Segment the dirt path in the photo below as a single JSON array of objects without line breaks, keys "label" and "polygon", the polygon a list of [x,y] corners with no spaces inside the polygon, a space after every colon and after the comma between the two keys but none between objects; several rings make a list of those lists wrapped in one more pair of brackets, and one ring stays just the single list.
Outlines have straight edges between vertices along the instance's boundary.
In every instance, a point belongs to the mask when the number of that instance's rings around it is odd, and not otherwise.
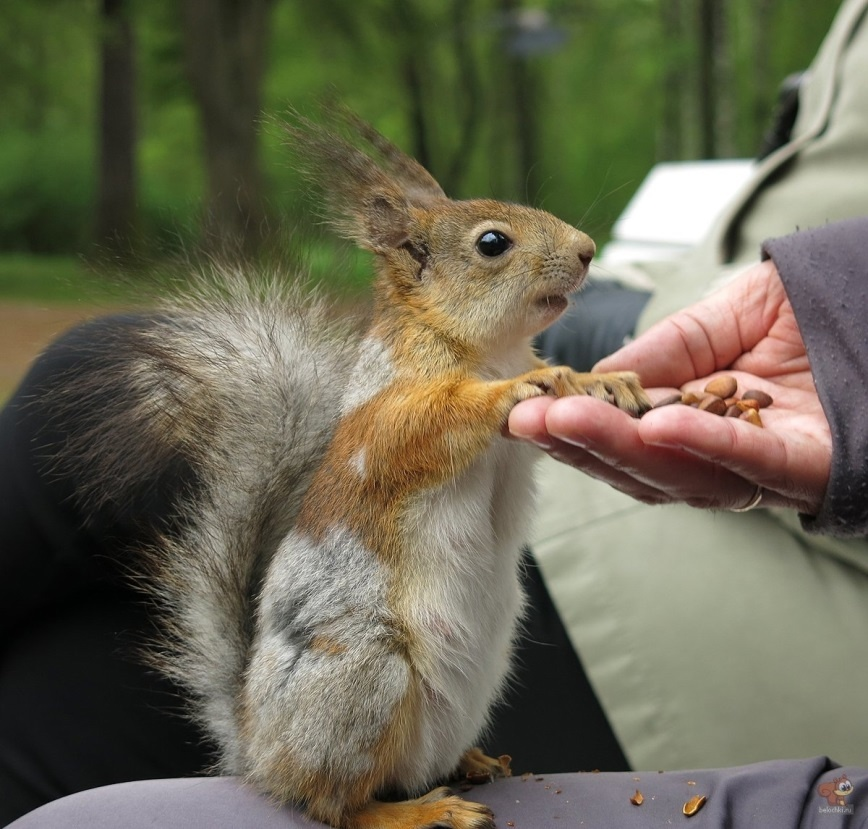
[{"label": "dirt path", "polygon": [[[33,360],[46,345],[59,334],[81,321],[120,309],[107,306],[81,305],[54,305],[24,302],[0,301],[0,406],[17,386]],[[359,314],[360,303],[365,301],[357,299],[346,305],[352,315]],[[339,310],[344,307],[339,303],[335,306]]]},{"label": "dirt path", "polygon": [[74,324],[104,311],[82,306],[65,305],[61,306],[50,306],[26,303],[0,302],[0,401],[4,401],[17,385],[35,356],[57,335]]}]

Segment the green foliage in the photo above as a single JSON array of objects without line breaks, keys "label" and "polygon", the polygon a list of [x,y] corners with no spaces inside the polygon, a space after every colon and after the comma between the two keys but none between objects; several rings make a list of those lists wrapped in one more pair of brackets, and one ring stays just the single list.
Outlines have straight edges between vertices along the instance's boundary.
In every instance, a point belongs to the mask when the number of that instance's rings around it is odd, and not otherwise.
[{"label": "green foliage", "polygon": [[43,130],[36,133],[7,129],[0,145],[0,249],[44,253],[80,250],[86,242],[89,228],[87,222],[93,195],[93,161],[92,136],[84,130]]},{"label": "green foliage", "polygon": [[[263,99],[266,113],[279,113],[290,105],[309,112],[315,99],[335,94],[391,138],[424,161],[455,197],[487,195],[536,203],[588,229],[601,240],[661,151],[666,70],[676,68],[688,93],[696,97],[696,3],[688,0],[415,0],[274,0]],[[0,251],[79,252],[88,250],[93,218],[96,173],[99,6],[95,0],[6,0],[0,38]],[[185,76],[178,4],[170,0],[132,0],[137,45],[139,133],[138,158],[140,232],[159,251],[177,252],[195,243],[205,186],[199,120]],[[838,0],[730,0],[727,7],[731,85],[725,92],[735,114],[732,148],[738,155],[753,155],[770,111],[777,81],[809,63],[839,4]],[[317,223],[312,196],[291,167],[276,131],[263,129],[261,144],[267,204],[291,226]],[[682,35],[668,38],[661,23],[665,3],[678,6],[685,21]],[[693,103],[684,110],[682,157],[696,154]],[[771,10],[766,29],[755,25],[760,7]],[[757,82],[757,62],[767,63],[768,85]],[[536,31],[527,20],[545,24]]]},{"label": "green foliage", "polygon": [[97,20],[95,0],[7,0],[3,4],[0,41],[0,132],[5,136],[7,129],[23,130],[33,133],[71,129],[84,132],[91,124],[97,79],[97,53],[93,47]]}]

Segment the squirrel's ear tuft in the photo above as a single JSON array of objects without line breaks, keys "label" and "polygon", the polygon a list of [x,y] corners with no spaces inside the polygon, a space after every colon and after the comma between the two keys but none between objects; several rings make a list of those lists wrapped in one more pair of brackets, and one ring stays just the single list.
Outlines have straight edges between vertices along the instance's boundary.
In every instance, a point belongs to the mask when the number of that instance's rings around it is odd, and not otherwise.
[{"label": "squirrel's ear tuft", "polygon": [[340,234],[354,241],[362,247],[377,253],[401,246],[409,237],[411,221],[411,203],[421,204],[434,198],[444,198],[443,191],[427,171],[395,147],[371,127],[349,112],[331,110],[328,114],[332,121],[339,120],[355,132],[354,139],[364,145],[364,151],[335,131],[295,113],[280,125],[297,157],[302,172],[320,187],[328,220]]},{"label": "squirrel's ear tuft", "polygon": [[400,186],[411,203],[424,202],[432,199],[447,198],[440,185],[428,171],[414,159],[406,154],[373,127],[347,108],[337,104],[329,108],[329,115],[337,122],[345,125],[366,144],[368,148],[376,153],[383,167]]}]

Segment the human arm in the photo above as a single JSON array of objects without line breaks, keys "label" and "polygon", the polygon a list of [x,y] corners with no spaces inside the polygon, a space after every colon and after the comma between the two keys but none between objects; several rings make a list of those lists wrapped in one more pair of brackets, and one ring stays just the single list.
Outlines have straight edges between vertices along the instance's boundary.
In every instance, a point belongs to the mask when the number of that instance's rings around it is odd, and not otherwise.
[{"label": "human arm", "polygon": [[[637,422],[590,400],[532,401],[515,408],[510,419],[511,433],[542,445],[552,454],[646,503],[685,502],[698,507],[730,509],[746,506],[758,485],[765,487],[764,505],[796,508],[814,530],[843,535],[868,533],[863,488],[844,504],[836,492],[851,492],[865,480],[868,440],[862,437],[860,406],[852,397],[863,394],[864,380],[854,384],[851,379],[868,376],[859,323],[865,312],[868,282],[857,281],[858,266],[865,256],[860,243],[868,233],[868,218],[839,224],[768,243],[767,250],[774,260],[754,267],[717,294],[665,320],[595,368],[608,371],[628,367],[637,370],[655,398],[673,387],[701,388],[711,374],[725,370],[738,378],[740,389],[758,387],[769,392],[776,402],[764,415],[765,430],[679,406],[656,409]],[[822,315],[814,311],[820,297],[826,297]],[[836,380],[845,366],[850,382]],[[840,301],[847,281],[847,302]]]}]

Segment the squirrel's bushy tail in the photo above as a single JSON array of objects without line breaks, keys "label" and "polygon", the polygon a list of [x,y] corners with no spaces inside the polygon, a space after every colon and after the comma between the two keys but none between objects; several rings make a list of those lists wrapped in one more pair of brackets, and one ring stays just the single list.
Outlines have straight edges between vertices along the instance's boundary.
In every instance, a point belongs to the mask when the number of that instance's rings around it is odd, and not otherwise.
[{"label": "squirrel's bushy tail", "polygon": [[[237,771],[235,709],[252,633],[258,583],[278,543],[292,525],[302,497],[333,430],[356,339],[350,326],[332,317],[328,304],[274,276],[252,279],[240,269],[214,267],[186,296],[134,326],[119,329],[116,344],[101,342],[95,366],[64,390],[63,406],[81,407],[93,413],[64,450],[78,467],[79,493],[91,513],[153,482],[165,482],[167,471],[179,465],[184,469],[183,484],[174,495],[166,525],[141,549],[133,551],[132,572],[144,572],[147,592],[157,598],[165,633],[151,652],[159,667],[190,693],[195,716],[220,748],[222,771]],[[102,405],[90,407],[88,399],[97,397]]]}]

